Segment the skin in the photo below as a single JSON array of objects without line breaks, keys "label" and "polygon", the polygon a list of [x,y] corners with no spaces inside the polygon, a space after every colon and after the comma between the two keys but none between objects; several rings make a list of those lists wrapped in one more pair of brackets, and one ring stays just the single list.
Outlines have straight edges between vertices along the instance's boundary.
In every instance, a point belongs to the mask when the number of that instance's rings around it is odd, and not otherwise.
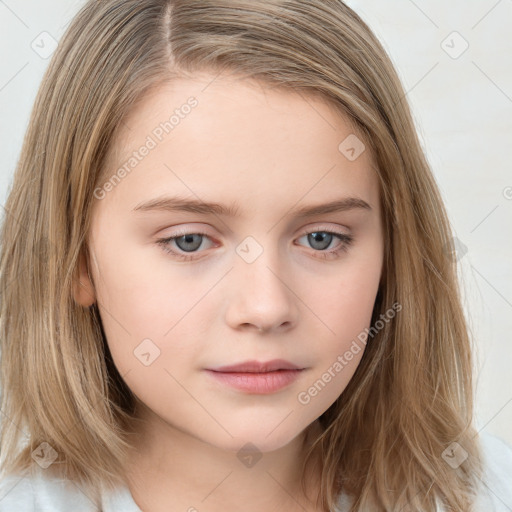
[{"label": "skin", "polygon": [[[308,404],[300,403],[297,394],[308,390],[369,325],[382,271],[383,243],[378,183],[369,149],[351,162],[337,147],[355,129],[319,97],[274,89],[253,81],[198,73],[162,86],[146,96],[125,121],[111,154],[112,174],[174,110],[194,95],[199,104],[118,184],[94,204],[88,242],[91,258],[80,260],[80,285],[75,288],[75,300],[86,307],[97,301],[110,350],[118,370],[138,400],[138,415],[143,421],[138,428],[126,470],[133,498],[144,512],[246,510],[317,510],[311,503],[318,493],[319,479],[308,479],[308,497],[299,489],[303,440],[321,430],[317,418],[338,398],[353,375],[364,351],[360,349]],[[203,369],[250,360],[265,361],[280,357],[305,368],[291,385],[274,393],[265,395],[239,391],[213,380]],[[153,212],[132,211],[141,202],[169,194],[225,204],[238,203],[238,216],[165,211]],[[301,218],[292,213],[298,207],[321,204],[347,196],[366,200],[372,210],[356,209]],[[186,253],[187,243],[168,242],[174,251],[196,258],[188,262],[166,252],[155,240],[172,236],[182,227],[189,233],[207,230],[200,248]],[[322,244],[302,233],[330,231],[351,234],[355,241],[337,255],[323,259],[324,252],[344,246],[335,235]],[[147,367],[133,353],[144,339],[151,339],[161,352]],[[235,250],[250,235],[263,251],[249,264]],[[236,454],[249,441],[263,456],[251,468],[243,464]]]}]

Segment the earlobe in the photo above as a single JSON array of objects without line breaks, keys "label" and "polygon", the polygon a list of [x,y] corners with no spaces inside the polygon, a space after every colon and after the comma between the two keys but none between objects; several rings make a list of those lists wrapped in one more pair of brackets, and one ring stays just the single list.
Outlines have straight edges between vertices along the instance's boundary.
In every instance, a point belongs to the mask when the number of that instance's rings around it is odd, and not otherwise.
[{"label": "earlobe", "polygon": [[85,250],[82,250],[79,257],[78,267],[73,284],[73,293],[75,302],[84,307],[89,307],[94,304],[95,300],[96,300],[95,295],[94,285],[90,276],[88,268],[88,262],[86,257]]}]

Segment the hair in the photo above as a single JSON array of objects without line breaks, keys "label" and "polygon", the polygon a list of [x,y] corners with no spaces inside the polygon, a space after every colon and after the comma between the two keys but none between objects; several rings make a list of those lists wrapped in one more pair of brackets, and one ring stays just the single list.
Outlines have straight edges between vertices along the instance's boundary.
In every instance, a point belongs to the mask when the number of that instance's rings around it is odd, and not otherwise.
[{"label": "hair", "polygon": [[[480,447],[473,423],[472,343],[461,303],[456,262],[451,255],[451,229],[438,187],[422,150],[400,80],[385,50],[363,20],[340,0],[313,2],[300,0],[89,0],[75,16],[53,55],[37,95],[5,207],[6,212],[1,231],[0,288],[1,408],[0,449],[3,473],[28,471],[33,464],[32,451],[45,441],[59,454],[53,465],[71,479],[93,488],[125,483],[123,471],[136,400],[112,361],[96,303],[88,309],[76,303],[72,294],[81,255],[88,255],[87,241],[94,191],[108,174],[110,152],[122,121],[149,91],[177,77],[193,76],[194,72],[231,72],[270,87],[322,97],[352,125],[371,153],[379,183],[385,245],[383,271],[372,315],[372,325],[395,303],[402,305],[400,313],[369,339],[358,368],[343,393],[319,418],[323,433],[313,441],[303,466],[304,476],[314,453],[320,453],[321,475],[318,503],[325,510],[332,510],[342,490],[353,499],[350,511],[383,510],[434,511],[439,504],[450,510],[471,510],[482,466]],[[446,463],[441,454],[454,441],[470,455],[456,470]]]}]

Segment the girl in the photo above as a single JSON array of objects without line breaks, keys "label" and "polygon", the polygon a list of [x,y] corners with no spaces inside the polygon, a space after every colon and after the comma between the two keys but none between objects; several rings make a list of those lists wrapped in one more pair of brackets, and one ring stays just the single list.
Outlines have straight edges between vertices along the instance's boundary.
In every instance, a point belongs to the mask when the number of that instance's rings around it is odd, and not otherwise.
[{"label": "girl", "polygon": [[474,428],[470,344],[458,290],[449,223],[437,187],[417,139],[403,89],[385,51],[363,21],[341,1],[267,0],[91,0],[81,9],[56,49],[35,104],[2,224],[1,289],[2,488],[0,511],[217,511],[221,510],[368,511],[506,510],[512,506],[510,488],[511,450],[497,439],[479,435]]}]

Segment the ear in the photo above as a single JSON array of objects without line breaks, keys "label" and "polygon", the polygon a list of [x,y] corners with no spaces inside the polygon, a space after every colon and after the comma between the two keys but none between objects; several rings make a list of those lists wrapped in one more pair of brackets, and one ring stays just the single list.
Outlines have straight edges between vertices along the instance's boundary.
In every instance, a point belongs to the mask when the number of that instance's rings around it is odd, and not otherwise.
[{"label": "ear", "polygon": [[87,249],[84,247],[80,253],[77,271],[75,272],[75,276],[73,284],[73,294],[75,302],[84,307],[89,307],[94,304],[96,299],[94,286],[88,270],[88,266]]}]

